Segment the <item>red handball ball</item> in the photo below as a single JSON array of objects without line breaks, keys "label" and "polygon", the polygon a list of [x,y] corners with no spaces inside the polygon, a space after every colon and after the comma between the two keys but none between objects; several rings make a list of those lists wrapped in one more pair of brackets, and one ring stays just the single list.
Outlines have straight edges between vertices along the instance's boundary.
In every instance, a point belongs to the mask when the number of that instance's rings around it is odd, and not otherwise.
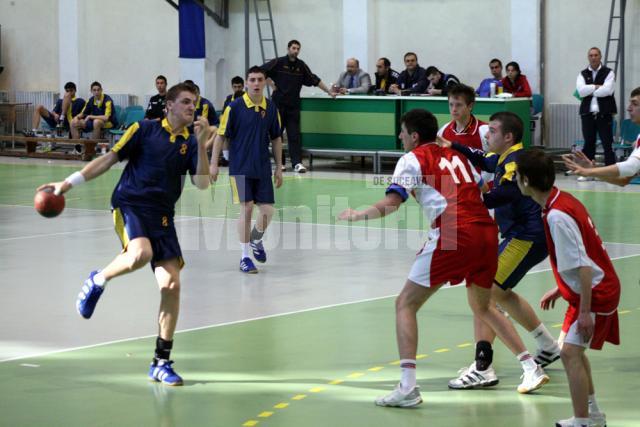
[{"label": "red handball ball", "polygon": [[45,217],[50,218],[58,216],[63,210],[65,206],[65,199],[63,195],[55,195],[52,188],[46,188],[37,192],[34,198],[34,207],[39,214]]}]

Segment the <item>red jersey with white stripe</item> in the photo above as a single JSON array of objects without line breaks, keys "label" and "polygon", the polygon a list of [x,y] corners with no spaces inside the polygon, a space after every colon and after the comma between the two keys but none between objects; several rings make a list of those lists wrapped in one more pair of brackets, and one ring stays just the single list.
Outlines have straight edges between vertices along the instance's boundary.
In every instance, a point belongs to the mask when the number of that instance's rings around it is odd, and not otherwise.
[{"label": "red jersey with white stripe", "polygon": [[574,197],[553,187],[552,191],[543,212],[543,217],[551,265],[561,294],[572,306],[580,306],[580,281],[578,275],[578,267],[590,267],[592,271],[592,294],[591,311],[596,313],[607,314],[614,312],[618,306],[620,295],[620,283],[611,261],[590,217],[585,207]]},{"label": "red jersey with white stripe", "polygon": [[472,114],[470,121],[461,132],[456,131],[456,123],[454,119],[439,130],[438,135],[450,141],[462,144],[472,148],[488,151],[485,134],[488,132],[488,125],[484,122],[479,120]]},{"label": "red jersey with white stripe", "polygon": [[432,228],[460,228],[467,224],[476,223],[494,224],[494,223],[482,201],[478,184],[480,177],[476,170],[464,155],[452,149],[442,147],[435,143],[427,143],[419,146],[410,152],[401,157],[396,166],[392,180],[393,184],[401,186],[413,195],[421,206]]}]

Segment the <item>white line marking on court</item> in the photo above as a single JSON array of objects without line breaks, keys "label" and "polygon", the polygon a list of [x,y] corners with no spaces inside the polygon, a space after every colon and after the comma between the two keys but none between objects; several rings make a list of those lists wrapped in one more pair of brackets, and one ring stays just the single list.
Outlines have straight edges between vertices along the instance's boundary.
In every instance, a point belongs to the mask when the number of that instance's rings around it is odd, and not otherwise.
[{"label": "white line marking on court", "polygon": [[36,368],[40,367],[40,365],[34,364],[33,364],[24,363],[20,364],[20,366],[32,368]]},{"label": "white line marking on court", "polygon": [[[64,232],[50,233],[30,235],[12,237],[8,238],[0,238],[0,241],[7,241],[29,239],[36,238],[57,236],[81,233],[100,231],[109,231],[114,229],[114,226],[109,227],[90,229],[77,230]],[[191,221],[199,217],[180,217],[176,218],[174,222],[178,222]]]},{"label": "white line marking on court", "polygon": [[[287,316],[343,306],[369,302],[396,297],[397,293],[389,295],[339,303],[281,313],[277,313],[269,315],[252,318],[214,324],[180,330],[175,332],[176,334],[233,325],[241,324],[255,321]],[[115,340],[94,344],[63,349],[32,355],[22,355],[0,360],[1,363],[25,359],[37,358],[67,352],[88,349],[97,347],[143,339],[156,337],[157,334],[148,335]],[[612,261],[640,256],[640,254],[628,255],[612,258]],[[545,269],[528,273],[527,275],[551,271],[550,267]],[[450,289],[459,288],[463,285],[459,285],[452,287],[443,287],[443,289]]]}]

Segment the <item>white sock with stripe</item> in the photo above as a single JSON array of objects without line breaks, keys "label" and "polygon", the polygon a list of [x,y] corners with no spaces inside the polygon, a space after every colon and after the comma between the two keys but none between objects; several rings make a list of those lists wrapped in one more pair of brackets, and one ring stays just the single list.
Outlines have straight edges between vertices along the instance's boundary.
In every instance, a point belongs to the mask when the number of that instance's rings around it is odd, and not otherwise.
[{"label": "white sock with stripe", "polygon": [[250,256],[250,245],[247,241],[247,243],[241,243],[242,257],[242,258],[246,258]]},{"label": "white sock with stripe", "polygon": [[408,359],[402,359],[400,364],[401,368],[401,375],[400,388],[403,393],[408,393],[415,387],[417,382],[416,377],[416,360]]}]

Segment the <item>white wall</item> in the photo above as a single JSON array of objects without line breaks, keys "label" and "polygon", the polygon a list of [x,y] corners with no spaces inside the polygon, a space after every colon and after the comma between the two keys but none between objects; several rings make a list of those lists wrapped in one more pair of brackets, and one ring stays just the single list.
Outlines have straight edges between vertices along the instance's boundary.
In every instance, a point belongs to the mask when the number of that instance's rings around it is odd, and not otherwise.
[{"label": "white wall", "polygon": [[[395,70],[403,70],[402,57],[409,49],[417,52],[421,66],[434,65],[461,78],[463,82],[476,86],[488,73],[488,60],[496,56],[505,62],[515,59],[524,64],[522,57],[531,57],[531,51],[518,52],[519,28],[512,28],[512,8],[527,2],[535,3],[541,0],[368,0],[368,71],[373,74],[375,61],[380,55],[389,57]],[[80,94],[87,96],[89,84],[94,80],[101,81],[107,93],[134,93],[142,101],[144,94],[154,93],[154,79],[157,74],[165,74],[172,85],[179,77],[178,42],[178,13],[163,0],[78,0],[79,28]],[[0,0],[0,22],[2,26],[4,74],[0,74],[0,90],[58,90],[59,80],[58,45],[58,0]],[[548,102],[575,102],[571,96],[578,71],[585,66],[587,49],[593,45],[604,47],[608,22],[609,0],[546,0],[546,41],[545,74]],[[344,68],[343,22],[350,19],[343,12],[343,0],[274,0],[272,4],[279,55],[285,54],[287,41],[294,38],[302,42],[301,57],[326,84],[331,83]],[[218,107],[229,92],[231,76],[244,74],[244,0],[230,1],[230,29],[223,29],[206,16],[207,57],[206,64],[206,94]],[[640,0],[627,0],[627,92],[640,84]],[[251,64],[262,64],[254,14],[251,14]],[[317,88],[305,88],[303,93],[318,92]],[[523,74],[531,75],[532,71],[523,66]]]},{"label": "white wall", "polygon": [[0,77],[0,90],[9,90],[14,89],[31,91],[52,90],[58,90],[58,24],[57,1],[27,0],[0,0],[0,24],[2,28],[2,64],[5,68]]},{"label": "white wall", "polygon": [[[598,0],[569,0],[557,1],[547,0],[546,19],[547,23],[546,40],[546,101],[552,103],[575,103],[579,102],[572,96],[578,72],[588,66],[587,53],[590,47],[597,46],[602,50],[604,56],[606,43],[610,5],[610,1]],[[640,0],[627,0],[626,26],[626,93],[622,95],[626,99],[631,89],[640,85],[640,32],[637,27],[640,23]],[[618,103],[621,95],[616,93]]]},{"label": "white wall", "polygon": [[79,92],[84,95],[89,94],[89,86],[92,81],[96,80],[102,83],[105,93],[125,93],[138,94],[141,103],[143,94],[155,93],[155,77],[160,73],[167,77],[170,86],[179,80],[179,63],[178,12],[165,2],[157,0],[80,0],[79,5],[80,83]]}]

